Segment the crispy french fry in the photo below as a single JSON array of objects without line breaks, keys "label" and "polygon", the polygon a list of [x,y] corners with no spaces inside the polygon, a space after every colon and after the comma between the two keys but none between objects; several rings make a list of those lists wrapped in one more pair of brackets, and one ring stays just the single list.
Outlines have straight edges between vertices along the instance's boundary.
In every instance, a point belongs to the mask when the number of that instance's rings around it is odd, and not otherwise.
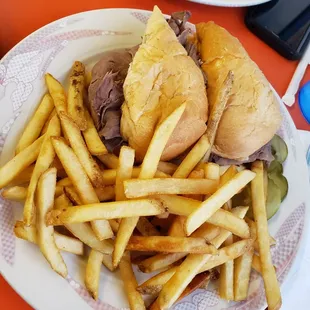
[{"label": "crispy french fry", "polygon": [[87,129],[83,131],[83,135],[88,149],[91,154],[97,156],[103,155],[108,153],[108,152],[104,144],[100,138],[96,129],[93,121],[87,109],[84,109],[84,114],[87,124]]},{"label": "crispy french fry", "polygon": [[38,156],[43,142],[44,136],[42,136],[35,141],[31,144],[0,168],[0,189],[6,186],[13,180],[25,169],[29,166],[36,160]]},{"label": "crispy french fry", "polygon": [[102,202],[107,201],[114,200],[115,196],[115,187],[113,186],[104,186],[106,187],[96,188],[95,187],[95,191],[101,203]]},{"label": "crispy french fry", "polygon": [[146,217],[140,217],[138,222],[136,226],[137,230],[141,233],[142,236],[156,236],[160,235],[159,231],[152,225]]},{"label": "crispy french fry", "polygon": [[193,253],[205,253],[214,254],[217,252],[213,245],[210,245],[206,243],[205,239],[201,238],[181,237],[159,236],[151,236],[147,237],[141,236],[132,236],[129,241],[127,245],[127,250],[134,251],[150,251],[172,253],[182,252]]},{"label": "crispy french fry", "polygon": [[[83,244],[80,240],[64,235],[61,234],[55,231],[54,232],[55,242],[57,247],[59,250],[68,252],[74,254],[79,255],[83,255]],[[17,237],[36,244],[38,243],[37,234],[37,230],[35,226],[27,226],[21,221],[17,221],[14,228],[14,232],[16,236]]]},{"label": "crispy french fry", "polygon": [[40,133],[44,125],[52,111],[54,107],[53,101],[50,95],[46,94],[41,101],[37,109],[32,117],[24,129],[21,137],[17,145],[16,150],[16,154],[23,150],[34,142],[40,135]]},{"label": "crispy french fry", "polygon": [[27,196],[27,193],[28,189],[24,187],[16,186],[13,187],[5,189],[1,192],[1,194],[4,199],[20,202],[24,202]]},{"label": "crispy french fry", "polygon": [[27,192],[26,202],[25,200],[23,215],[24,217],[24,222],[28,225],[34,223],[35,219],[35,193],[40,176],[48,169],[54,160],[55,156],[55,151],[51,142],[50,136],[60,136],[61,132],[60,122],[57,115],[55,115],[49,124],[48,129],[46,133],[36,162]]},{"label": "crispy french fry", "polygon": [[[229,301],[234,300],[234,260],[230,259],[220,266],[219,290],[219,293],[220,297],[224,299]],[[233,244],[233,236],[231,235],[225,240],[224,244],[225,248]],[[210,258],[209,263],[211,260]]]},{"label": "crispy french fry", "polygon": [[[239,218],[228,211],[221,209],[219,209],[205,222],[215,225],[230,231],[234,234],[242,238],[250,238],[250,233],[249,228],[247,224],[244,220]],[[162,202],[164,206],[170,213],[184,216],[188,216],[194,212],[200,207],[201,203],[196,200],[174,195],[159,195],[155,197]]]},{"label": "crispy french fry", "polygon": [[185,229],[188,235],[189,235],[198,228],[201,224],[207,220],[230,199],[241,189],[247,184],[255,177],[255,173],[251,171],[247,170],[243,170],[221,187],[211,196],[201,204],[201,206],[188,216],[187,220],[185,224]]},{"label": "crispy french fry", "polygon": [[29,182],[31,178],[34,168],[35,164],[32,164],[19,173],[7,186],[13,187],[15,186],[19,186]]},{"label": "crispy french fry", "polygon": [[251,271],[254,252],[254,248],[253,246],[249,248],[249,250],[239,257],[234,261],[234,300],[237,301],[245,300],[247,297]]},{"label": "crispy french fry", "polygon": [[169,139],[171,135],[176,127],[186,107],[186,102],[173,111],[166,119],[164,119],[162,123],[158,125],[155,131],[141,166],[141,171],[139,175],[139,179],[148,179],[153,178],[157,169],[158,163],[159,165],[160,158]]},{"label": "crispy french fry", "polygon": [[184,223],[186,219],[186,217],[184,216],[177,216],[173,221],[169,229],[168,234],[169,236],[176,237],[186,237],[186,235],[183,228],[184,227]]},{"label": "crispy french fry", "polygon": [[73,187],[64,186],[64,193],[69,199],[72,203],[73,205],[78,206],[76,205],[81,205],[83,204],[77,193]]},{"label": "crispy french fry", "polygon": [[83,138],[79,128],[69,116],[62,112],[59,114],[63,130],[65,131],[69,140],[71,146],[75,154],[78,158],[87,175],[91,181],[94,187],[100,187],[104,186],[104,184],[100,168],[89,152]]},{"label": "crispy french fry", "polygon": [[109,223],[114,233],[117,233],[119,229],[119,222],[117,222],[117,220],[112,219],[108,221],[110,222]]},{"label": "crispy french fry", "polygon": [[133,198],[142,197],[159,194],[210,194],[215,192],[217,188],[217,182],[213,180],[201,179],[184,179],[168,178],[162,179],[154,178],[156,179],[136,180],[128,180],[124,182],[125,194],[127,198]]},{"label": "crispy french fry", "polygon": [[66,265],[56,245],[54,237],[54,228],[46,226],[45,221],[45,217],[48,210],[52,209],[54,204],[54,194],[56,186],[56,182],[57,172],[55,168],[50,168],[42,174],[40,178],[38,183],[37,194],[37,218],[36,222],[37,230],[37,238],[38,244],[42,253],[47,260],[50,264],[53,270],[55,270],[60,276],[66,277],[68,272]]},{"label": "crispy french fry", "polygon": [[207,163],[204,165],[204,169],[205,177],[206,179],[219,180],[220,180],[220,168],[218,164],[212,163]]},{"label": "crispy french fry", "polygon": [[56,156],[52,164],[51,163],[51,167],[55,167],[57,170],[57,177],[62,179],[67,177],[67,175],[60,161]]},{"label": "crispy french fry", "polygon": [[51,74],[47,73],[46,75],[45,73],[45,81],[50,94],[54,102],[55,107],[58,115],[61,112],[66,112],[67,110],[67,101],[64,89],[60,82],[54,78]]},{"label": "crispy french fry", "polygon": [[227,170],[220,176],[220,182],[219,187],[223,186],[225,184],[231,180],[238,172],[237,167],[234,165],[230,165]]},{"label": "crispy french fry", "polygon": [[157,168],[161,171],[167,174],[172,175],[176,170],[178,166],[174,164],[173,163],[160,161]]},{"label": "crispy french fry", "polygon": [[85,68],[83,64],[79,61],[75,61],[73,65],[71,74],[70,79],[68,93],[68,113],[73,120],[77,125],[81,131],[87,130],[87,122],[84,115],[83,94],[85,83],[84,75],[85,73]]},{"label": "crispy french fry", "polygon": [[253,209],[254,217],[257,227],[257,239],[258,241],[262,275],[264,281],[266,296],[268,305],[268,309],[272,310],[276,309],[280,309],[282,303],[280,290],[275,271],[273,267],[272,262],[270,251],[269,237],[265,203],[264,188],[263,171],[264,169],[262,161],[257,161],[252,164],[252,171],[257,174],[251,183],[252,205]]},{"label": "crispy french fry", "polygon": [[200,272],[203,272],[211,269],[221,265],[231,260],[233,260],[247,252],[248,250],[253,248],[253,240],[249,239],[245,239],[245,240],[238,241],[229,245],[225,246],[218,250],[218,254],[216,255],[211,256],[209,260],[204,264],[200,270]]},{"label": "crispy french fry", "polygon": [[104,255],[103,258],[102,262],[105,267],[109,270],[113,272],[116,269],[113,267],[112,260],[112,255]]},{"label": "crispy french fry", "polygon": [[[66,224],[64,225],[73,235],[91,248],[101,252],[104,254],[112,254],[113,249],[113,245],[107,240],[99,241],[88,223],[76,223],[74,224]],[[55,199],[54,209],[61,209],[68,206],[72,205],[70,201],[64,193],[62,195]]]},{"label": "crispy french fry", "polygon": [[98,298],[99,287],[100,275],[100,271],[103,259],[104,254],[98,251],[92,249],[89,256],[86,268],[85,279],[85,285],[87,289],[93,298],[93,299],[97,300]]},{"label": "crispy french fry", "polygon": [[198,141],[187,155],[174,173],[173,176],[175,178],[187,178],[191,172],[204,156],[210,147],[210,144],[207,136],[203,135]]},{"label": "crispy french fry", "polygon": [[[188,178],[191,179],[204,179],[204,170],[202,169],[198,169],[200,170],[194,170],[189,174]],[[204,197],[204,195],[200,194],[196,194],[198,195],[184,195],[184,197],[191,198],[200,201],[202,201]]]},{"label": "crispy french fry", "polygon": [[146,295],[150,295],[157,296],[160,292],[164,284],[168,282],[175,273],[178,267],[179,266],[175,266],[156,275],[146,281],[140,285],[139,285],[137,289],[141,294]]},{"label": "crispy french fry", "polygon": [[[91,203],[95,203],[100,202],[93,187],[92,186],[77,157],[74,153],[72,149],[68,146],[62,138],[52,137],[51,139],[55,150],[66,172],[73,184],[80,198],[84,204]],[[113,236],[113,232],[108,222],[99,220],[101,221],[94,221],[91,223],[95,233],[99,240],[108,239]]]},{"label": "crispy french fry", "polygon": [[234,80],[234,75],[232,71],[229,71],[224,81],[222,86],[216,96],[215,101],[211,109],[210,115],[208,120],[207,129],[205,134],[208,138],[210,143],[210,147],[206,153],[203,157],[202,161],[206,163],[209,159],[211,152],[215,139],[218,126],[230,96]]},{"label": "crispy french fry", "polygon": [[137,216],[148,216],[157,215],[165,211],[158,200],[150,199],[140,199],[138,200],[123,201],[99,203],[95,204],[84,205],[73,207],[64,208],[61,210],[53,210],[47,215],[46,220],[49,225],[60,225],[68,223],[85,222],[101,219],[110,219],[123,218]]},{"label": "crispy french fry", "polygon": [[[156,301],[152,304],[151,309],[166,309],[172,306],[174,302],[178,299],[186,287],[192,280],[199,271],[202,272],[205,270],[200,271],[203,266],[207,263],[211,256],[212,255],[206,254],[189,254],[186,258],[176,270],[176,271],[168,281],[164,284],[162,289]],[[224,229],[219,235],[212,240],[212,242],[218,249],[224,241],[232,234]],[[242,218],[244,217],[248,209],[249,208],[235,208],[232,211],[234,214]]]},{"label": "crispy french fry", "polygon": [[[117,170],[115,190],[116,198],[117,201],[126,200],[124,192],[124,186],[123,184],[124,180],[130,179],[132,176],[133,164],[134,166],[135,151],[129,147],[123,146],[120,151],[119,158],[119,165]],[[116,268],[118,265],[125,251],[127,243],[131,236],[134,230],[139,218],[137,217],[122,218],[121,220],[116,238],[115,245],[112,257],[113,266]]]},{"label": "crispy french fry", "polygon": [[119,164],[119,158],[113,154],[109,153],[102,155],[96,157],[108,168],[113,169],[117,169]]},{"label": "crispy french fry", "polygon": [[155,255],[151,257],[147,258],[140,263],[138,265],[139,269],[144,273],[150,273],[167,267],[173,264],[183,258],[188,254],[186,253],[180,253],[176,253],[162,254],[162,253]]},{"label": "crispy french fry", "polygon": [[53,103],[53,107],[54,107],[48,118],[45,123],[42,129],[40,134],[41,136],[45,134],[47,130],[49,123],[54,116],[57,115],[57,112],[54,106],[54,101]]},{"label": "crispy french fry", "polygon": [[205,286],[203,287],[206,288],[211,279],[211,273],[207,271],[199,274],[194,277],[193,279],[187,286],[183,292],[180,296],[177,301],[179,301],[181,300],[192,293],[194,291],[197,289],[201,288],[201,286]]},{"label": "crispy french fry", "polygon": [[120,268],[121,277],[123,281],[126,294],[129,302],[130,308],[132,310],[141,310],[145,309],[144,301],[143,301],[142,297],[138,291],[137,290],[138,285],[133,271],[132,268],[130,256],[129,252],[125,252],[122,258],[119,266]]}]

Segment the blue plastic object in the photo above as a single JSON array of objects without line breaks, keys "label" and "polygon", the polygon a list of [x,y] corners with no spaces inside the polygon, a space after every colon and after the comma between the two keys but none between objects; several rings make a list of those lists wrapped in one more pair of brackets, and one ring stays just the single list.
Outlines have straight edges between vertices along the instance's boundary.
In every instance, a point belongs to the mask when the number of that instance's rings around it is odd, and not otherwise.
[{"label": "blue plastic object", "polygon": [[300,89],[299,94],[299,105],[302,113],[304,117],[310,125],[310,81],[309,81]]}]

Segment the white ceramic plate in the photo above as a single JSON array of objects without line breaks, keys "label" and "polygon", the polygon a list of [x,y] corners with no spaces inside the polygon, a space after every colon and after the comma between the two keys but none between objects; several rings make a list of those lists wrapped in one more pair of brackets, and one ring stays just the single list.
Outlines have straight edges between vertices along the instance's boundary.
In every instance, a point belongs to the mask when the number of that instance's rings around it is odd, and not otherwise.
[{"label": "white ceramic plate", "polygon": [[264,3],[271,1],[272,0],[189,0],[189,1],[203,4],[216,6],[229,7],[245,7],[252,6]]},{"label": "white ceramic plate", "polygon": [[[140,42],[150,12],[138,10],[122,9],[110,9],[86,12],[71,16],[52,23],[31,34],[14,48],[1,60],[0,67],[0,166],[12,157],[16,143],[26,123],[46,90],[43,80],[44,73],[50,72],[64,83],[74,60],[80,60],[89,66],[99,59],[102,52],[115,48],[132,46]],[[128,307],[118,272],[112,274],[102,268],[100,287],[100,299],[96,302],[91,299],[83,285],[83,277],[86,260],[69,254],[63,254],[69,270],[69,277],[65,280],[53,272],[36,246],[16,238],[13,233],[14,220],[21,218],[22,206],[0,199],[0,263],[1,273],[18,293],[36,309],[52,310],[67,309],[119,309]],[[273,259],[280,282],[283,283],[292,267],[293,261],[300,249],[310,215],[309,210],[307,168],[301,144],[295,127],[289,115],[278,96],[283,115],[283,123],[280,133],[285,139],[289,149],[289,155],[284,167],[285,174],[289,182],[289,192],[280,210],[269,223],[270,231],[277,241],[277,245],[272,249]],[[174,309],[208,309],[212,310],[225,309],[264,309],[265,303],[262,279],[253,272],[249,300],[239,304],[227,303],[219,299],[215,289],[211,287],[207,290],[198,290],[175,306]],[[136,273],[139,283],[147,277],[140,272]]]}]

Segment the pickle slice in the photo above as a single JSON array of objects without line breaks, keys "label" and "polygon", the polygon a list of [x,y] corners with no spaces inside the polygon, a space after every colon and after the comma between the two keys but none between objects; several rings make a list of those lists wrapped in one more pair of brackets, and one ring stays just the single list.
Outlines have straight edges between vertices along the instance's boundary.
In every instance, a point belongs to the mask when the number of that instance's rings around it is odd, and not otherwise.
[{"label": "pickle slice", "polygon": [[288,182],[286,178],[281,174],[276,173],[272,173],[268,175],[269,180],[271,179],[277,186],[280,190],[281,194],[281,202],[283,201],[286,196],[288,192]]},{"label": "pickle slice", "polygon": [[288,154],[288,150],[287,146],[285,142],[280,136],[276,135],[275,134],[271,141],[271,145],[272,155],[274,156],[275,160],[280,161],[278,162],[283,163],[286,159]]},{"label": "pickle slice", "polygon": [[268,190],[266,208],[267,218],[268,220],[274,216],[279,209],[281,202],[281,191],[279,187],[277,186],[273,180],[269,178],[268,181]]},{"label": "pickle slice", "polygon": [[270,164],[267,171],[269,176],[271,174],[273,173],[280,174],[284,173],[283,172],[283,168],[282,164],[278,161],[277,160],[273,160]]}]

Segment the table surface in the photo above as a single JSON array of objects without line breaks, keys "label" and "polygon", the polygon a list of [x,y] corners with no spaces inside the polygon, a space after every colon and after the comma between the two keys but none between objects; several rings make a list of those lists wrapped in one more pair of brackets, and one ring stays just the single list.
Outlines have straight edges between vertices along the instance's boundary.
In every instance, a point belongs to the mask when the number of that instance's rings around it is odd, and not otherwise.
[{"label": "table surface", "polygon": [[[233,35],[237,36],[244,46],[253,60],[257,63],[280,96],[284,94],[296,67],[297,62],[289,61],[282,57],[252,34],[246,27],[243,21],[246,9],[242,8],[224,8],[207,6],[193,3],[182,0],[159,0],[155,1],[123,0],[115,0],[110,2],[97,0],[77,1],[69,0],[65,1],[61,0],[55,0],[51,3],[40,0],[11,0],[1,2],[0,17],[1,22],[0,37],[0,58],[17,43],[32,32],[48,23],[71,14],[96,9],[112,7],[127,8],[137,8],[151,10],[156,3],[164,13],[168,13],[186,9],[192,12],[191,22],[195,23],[203,21],[213,20],[230,31]],[[0,275],[0,302],[2,309],[19,310],[25,310],[32,309],[7,283]],[[310,126],[303,117],[300,111],[298,103],[288,109],[298,129],[302,129],[310,131]],[[310,80],[310,71],[309,67],[301,85]]]}]

